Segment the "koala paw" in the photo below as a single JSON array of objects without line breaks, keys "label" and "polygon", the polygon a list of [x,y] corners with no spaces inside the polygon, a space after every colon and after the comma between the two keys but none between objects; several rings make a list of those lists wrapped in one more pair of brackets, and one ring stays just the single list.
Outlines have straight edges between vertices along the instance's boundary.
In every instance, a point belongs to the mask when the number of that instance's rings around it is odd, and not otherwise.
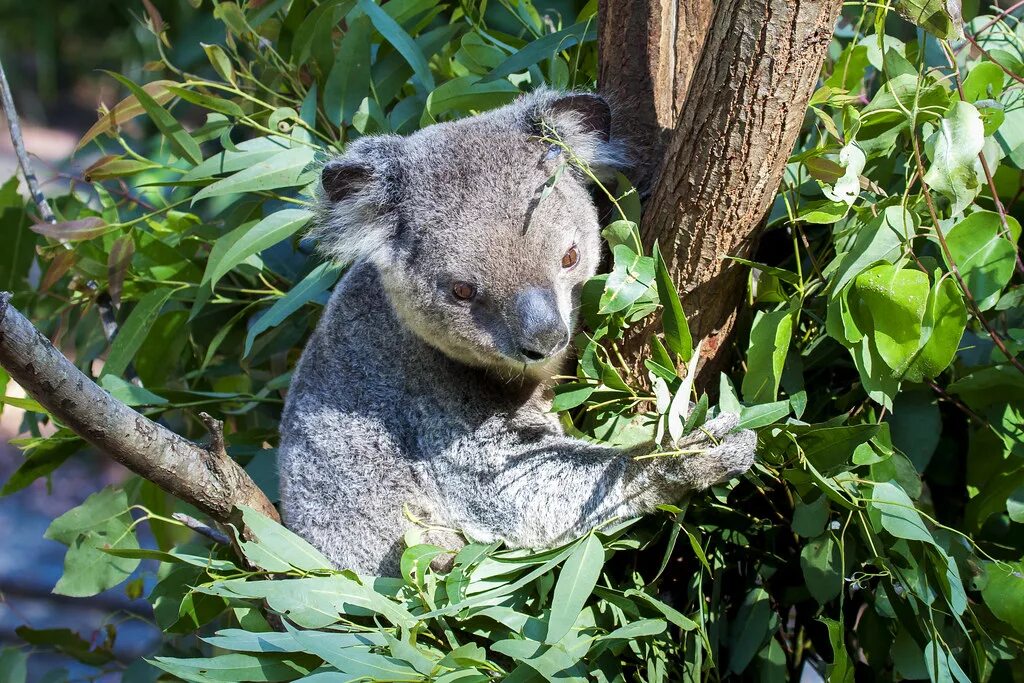
[{"label": "koala paw", "polygon": [[679,475],[695,489],[705,489],[719,482],[728,480],[747,471],[754,463],[757,441],[756,434],[751,430],[734,431],[739,420],[736,414],[723,414],[682,438],[673,446],[680,450],[698,450],[702,452],[681,455],[673,459],[673,464],[680,469]]}]

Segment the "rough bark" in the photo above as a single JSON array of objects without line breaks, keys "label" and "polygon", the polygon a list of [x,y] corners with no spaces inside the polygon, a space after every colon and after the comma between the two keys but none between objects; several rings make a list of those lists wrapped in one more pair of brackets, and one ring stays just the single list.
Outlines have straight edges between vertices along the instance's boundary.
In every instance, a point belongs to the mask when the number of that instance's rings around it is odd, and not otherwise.
[{"label": "rough bark", "polygon": [[236,505],[247,505],[276,520],[278,515],[273,505],[245,472],[225,451],[221,424],[206,415],[201,416],[211,432],[212,442],[209,448],[194,444],[144,416],[114,398],[79,370],[53,346],[47,338],[10,304],[10,293],[0,291],[0,364],[21,387],[63,424],[120,463],[180,499],[193,505],[219,523],[238,522],[232,515]]},{"label": "rough bark", "polygon": [[[746,268],[730,263],[725,256],[749,256],[757,242],[760,224],[776,192],[803,122],[808,99],[814,90],[840,8],[841,0],[720,0],[689,86],[689,95],[660,160],[660,171],[645,210],[641,233],[647,249],[658,243],[680,290],[694,340],[704,339],[702,354],[706,360],[697,383],[714,377],[727,358],[728,343],[738,307],[744,297]],[[625,347],[637,359],[643,354],[650,329],[634,331]],[[602,54],[602,61],[615,58]]]},{"label": "rough bark", "polygon": [[633,166],[629,175],[642,194],[651,188],[666,143],[682,112],[690,81],[714,13],[713,0],[618,0],[599,3],[599,83],[601,91],[611,99],[617,111],[614,136],[627,141],[633,152]]}]

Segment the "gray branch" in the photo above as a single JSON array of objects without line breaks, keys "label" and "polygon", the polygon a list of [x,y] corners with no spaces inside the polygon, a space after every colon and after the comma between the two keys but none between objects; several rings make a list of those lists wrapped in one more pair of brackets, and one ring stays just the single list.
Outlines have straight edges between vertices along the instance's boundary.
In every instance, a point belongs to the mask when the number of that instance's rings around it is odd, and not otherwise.
[{"label": "gray branch", "polygon": [[10,303],[11,294],[0,291],[0,364],[21,387],[64,425],[129,469],[180,499],[193,505],[219,523],[240,523],[234,512],[237,505],[247,505],[276,520],[280,518],[271,502],[239,465],[225,453],[220,425],[210,418],[203,420],[214,429],[212,448],[206,448],[187,440],[118,401],[79,370]]}]

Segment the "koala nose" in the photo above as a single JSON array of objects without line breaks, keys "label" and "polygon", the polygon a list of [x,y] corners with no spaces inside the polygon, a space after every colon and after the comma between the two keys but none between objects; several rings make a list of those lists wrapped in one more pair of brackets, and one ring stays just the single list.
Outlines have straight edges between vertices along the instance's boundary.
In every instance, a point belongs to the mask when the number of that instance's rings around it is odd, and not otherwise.
[{"label": "koala nose", "polygon": [[569,340],[569,332],[559,312],[553,291],[540,289],[529,289],[518,295],[516,302],[516,312],[519,322],[519,354],[528,361],[539,361],[552,356],[564,349]]}]

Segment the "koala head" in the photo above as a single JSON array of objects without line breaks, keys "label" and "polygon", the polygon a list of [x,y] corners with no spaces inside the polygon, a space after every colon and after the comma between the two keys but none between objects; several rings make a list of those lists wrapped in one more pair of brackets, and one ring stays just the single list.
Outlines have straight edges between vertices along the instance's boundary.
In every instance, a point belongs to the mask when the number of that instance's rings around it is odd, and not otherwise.
[{"label": "koala head", "polygon": [[324,252],[339,262],[371,262],[379,271],[385,294],[402,322],[421,338],[457,361],[500,370],[507,375],[544,379],[556,370],[574,331],[581,287],[595,272],[601,257],[599,222],[584,167],[599,176],[615,163],[615,148],[609,141],[610,111],[603,99],[592,94],[543,91],[524,96],[501,109],[453,122],[431,125],[407,137],[389,136],[363,137],[350,144],[344,155],[328,162],[322,170],[321,214],[313,233]]}]

